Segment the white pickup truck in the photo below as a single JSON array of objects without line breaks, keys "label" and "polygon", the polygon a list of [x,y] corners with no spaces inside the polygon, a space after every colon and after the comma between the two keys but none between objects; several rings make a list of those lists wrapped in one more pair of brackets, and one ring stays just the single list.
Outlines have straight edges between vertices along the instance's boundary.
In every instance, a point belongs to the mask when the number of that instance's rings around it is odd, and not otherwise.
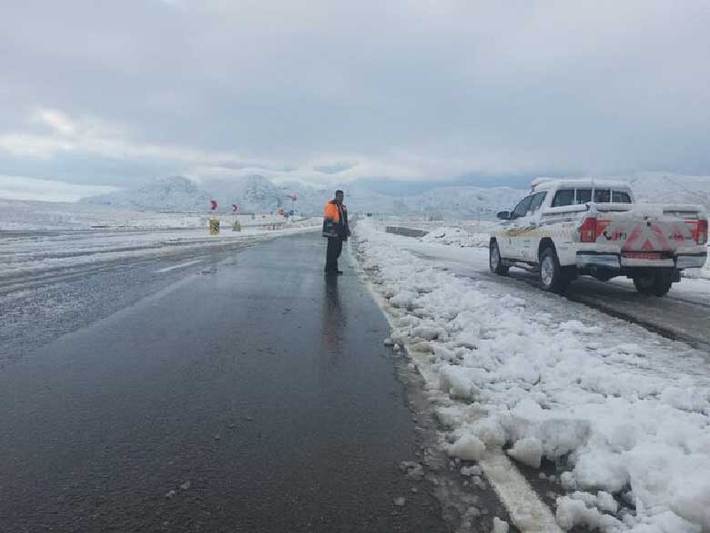
[{"label": "white pickup truck", "polygon": [[637,291],[644,294],[662,296],[668,292],[673,282],[680,280],[680,271],[687,268],[701,268],[707,259],[708,221],[702,206],[635,204],[633,194],[628,184],[614,181],[585,179],[569,180],[535,180],[531,192],[511,211],[498,212],[498,218],[503,220],[502,227],[490,237],[490,271],[504,275],[512,265],[539,272],[541,285],[544,290],[561,292],[579,275],[590,275],[604,282],[617,275],[632,278]]}]

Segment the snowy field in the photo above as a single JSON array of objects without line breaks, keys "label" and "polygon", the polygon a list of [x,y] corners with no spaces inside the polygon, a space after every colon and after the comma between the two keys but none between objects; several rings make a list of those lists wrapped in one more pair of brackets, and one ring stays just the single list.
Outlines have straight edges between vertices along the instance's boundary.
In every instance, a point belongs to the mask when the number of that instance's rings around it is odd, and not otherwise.
[{"label": "snowy field", "polygon": [[[455,459],[485,462],[488,455],[504,453],[528,467],[554,466],[554,474],[540,474],[555,483],[556,498],[551,501],[557,524],[566,531],[577,525],[604,531],[665,532],[710,532],[710,359],[707,354],[569,300],[521,285],[497,283],[495,278],[469,279],[441,268],[452,254],[468,253],[485,270],[487,258],[484,248],[461,249],[432,236],[433,243],[384,233],[373,219],[357,224],[355,246],[362,267],[366,270],[392,324],[391,339],[397,349],[405,347],[427,382],[430,393],[446,431],[444,444]],[[535,517],[524,512],[510,512],[518,528],[535,528]],[[679,285],[691,284],[710,285],[705,280],[685,280]],[[439,265],[430,258],[438,254],[442,258]],[[461,472],[471,475],[469,466]]]},{"label": "snowy field", "polygon": [[233,232],[228,228],[215,236],[209,235],[206,228],[174,230],[106,230],[36,233],[24,233],[5,236],[0,242],[0,280],[20,274],[33,274],[65,268],[84,267],[98,263],[128,260],[153,255],[167,255],[201,250],[208,254],[210,248],[221,247],[231,244],[320,229],[320,222],[304,221],[277,227],[247,227],[240,232]]},{"label": "snowy field", "polygon": [[[153,229],[184,228],[199,229],[207,227],[211,213],[138,211],[80,203],[24,201],[0,199],[0,231],[78,230],[99,229]],[[242,227],[281,224],[286,223],[283,216],[267,214],[246,215],[219,215],[224,228],[229,229],[235,220],[239,220]]]},{"label": "snowy field", "polygon": [[[111,208],[60,203],[0,201],[0,282],[8,283],[20,277],[47,275],[69,271],[85,271],[99,265],[158,255],[173,255],[204,251],[208,253],[210,249],[282,235],[319,229],[322,221],[318,218],[287,220],[280,216],[262,215],[221,216],[221,233],[212,237],[208,231],[208,215],[128,211]],[[242,231],[232,231],[232,225],[238,217]]]}]

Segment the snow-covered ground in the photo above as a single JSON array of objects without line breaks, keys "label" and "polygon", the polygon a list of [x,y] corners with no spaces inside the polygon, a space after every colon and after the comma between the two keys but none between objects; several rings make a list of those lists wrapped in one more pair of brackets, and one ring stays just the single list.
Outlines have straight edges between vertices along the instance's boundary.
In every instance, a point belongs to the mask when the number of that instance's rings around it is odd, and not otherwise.
[{"label": "snow-covered ground", "polygon": [[207,229],[121,231],[101,230],[86,232],[62,232],[38,235],[33,233],[6,237],[0,243],[0,280],[12,275],[37,273],[62,268],[85,266],[101,262],[119,261],[154,255],[163,255],[204,249],[206,254],[211,248],[288,234],[320,229],[320,225],[309,224],[304,221],[272,229],[268,226],[247,228],[240,232],[233,232],[228,228],[215,236],[209,236]]},{"label": "snow-covered ground", "polygon": [[[100,228],[131,229],[206,228],[211,215],[206,210],[203,214],[192,212],[170,212],[140,211],[81,203],[25,201],[0,199],[0,231],[57,230],[79,230]],[[266,225],[286,222],[283,216],[267,214],[237,215],[241,227]],[[219,215],[223,225],[230,227],[235,219],[235,215]]]},{"label": "snow-covered ground", "polygon": [[[209,215],[139,212],[73,204],[30,202],[8,202],[10,209],[0,211],[0,282],[8,283],[17,278],[91,268],[96,265],[148,257],[208,252],[212,248],[224,247],[277,236],[316,230],[322,226],[320,218],[286,219],[280,216],[268,215],[221,216],[221,232],[217,235],[209,235],[208,226]],[[233,224],[238,217],[242,231],[233,231]]]},{"label": "snow-covered ground", "polygon": [[488,247],[491,233],[498,224],[491,222],[475,222],[461,223],[457,225],[441,226],[430,230],[428,234],[421,238],[423,242],[441,244],[460,247]]},{"label": "snow-covered ground", "polygon": [[[441,420],[447,428],[445,444],[452,456],[468,460],[482,459],[487,453],[503,450],[518,462],[538,468],[543,457],[556,463],[559,494],[555,508],[557,523],[565,530],[580,525],[607,531],[664,532],[698,532],[710,529],[710,359],[708,355],[587,307],[553,295],[487,279],[461,278],[421,255],[446,257],[463,252],[475,256],[485,269],[486,251],[433,244],[384,233],[372,219],[357,224],[355,245],[362,267],[367,271],[393,325],[391,336],[396,348],[404,345],[426,380]],[[534,527],[517,516],[521,530]],[[706,284],[705,280],[684,280],[690,282]]]},{"label": "snow-covered ground", "polygon": [[[286,219],[282,216],[268,214],[246,215],[220,215],[221,233],[212,237],[208,231],[209,214],[183,213],[162,213],[146,211],[135,211],[87,204],[0,200],[0,280],[20,275],[30,275],[70,268],[85,268],[95,264],[139,258],[152,255],[167,255],[217,247],[297,232],[312,231],[320,227],[320,218]],[[232,231],[235,220],[240,222],[241,231]]]}]

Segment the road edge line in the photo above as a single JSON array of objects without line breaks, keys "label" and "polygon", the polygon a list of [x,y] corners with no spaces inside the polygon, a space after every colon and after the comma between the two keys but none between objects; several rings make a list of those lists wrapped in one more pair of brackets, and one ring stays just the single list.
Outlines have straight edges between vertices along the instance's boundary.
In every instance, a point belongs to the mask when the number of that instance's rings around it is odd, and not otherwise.
[{"label": "road edge line", "polygon": [[[563,533],[556,520],[552,511],[540,498],[514,464],[501,449],[487,451],[479,463],[485,475],[501,502],[508,512],[513,523],[522,533]],[[369,275],[361,266],[352,249],[348,247],[351,258],[356,265],[365,285],[382,313],[390,328],[394,328],[393,317],[387,312],[388,304],[379,292],[375,288]],[[438,376],[426,370],[412,354],[407,344],[404,348],[409,359],[416,363],[416,370],[429,387],[438,387]]]}]

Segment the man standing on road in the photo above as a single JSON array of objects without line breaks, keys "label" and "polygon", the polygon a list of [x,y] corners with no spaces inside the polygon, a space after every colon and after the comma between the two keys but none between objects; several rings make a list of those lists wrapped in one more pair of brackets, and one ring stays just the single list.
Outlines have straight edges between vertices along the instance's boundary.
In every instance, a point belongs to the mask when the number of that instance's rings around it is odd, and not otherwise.
[{"label": "man standing on road", "polygon": [[337,190],[335,194],[335,198],[327,203],[324,210],[323,232],[323,236],[328,238],[327,247],[325,273],[329,275],[337,275],[343,273],[338,268],[338,259],[342,250],[342,244],[350,236],[350,232],[348,223],[346,206],[343,204],[344,194],[343,190]]}]

